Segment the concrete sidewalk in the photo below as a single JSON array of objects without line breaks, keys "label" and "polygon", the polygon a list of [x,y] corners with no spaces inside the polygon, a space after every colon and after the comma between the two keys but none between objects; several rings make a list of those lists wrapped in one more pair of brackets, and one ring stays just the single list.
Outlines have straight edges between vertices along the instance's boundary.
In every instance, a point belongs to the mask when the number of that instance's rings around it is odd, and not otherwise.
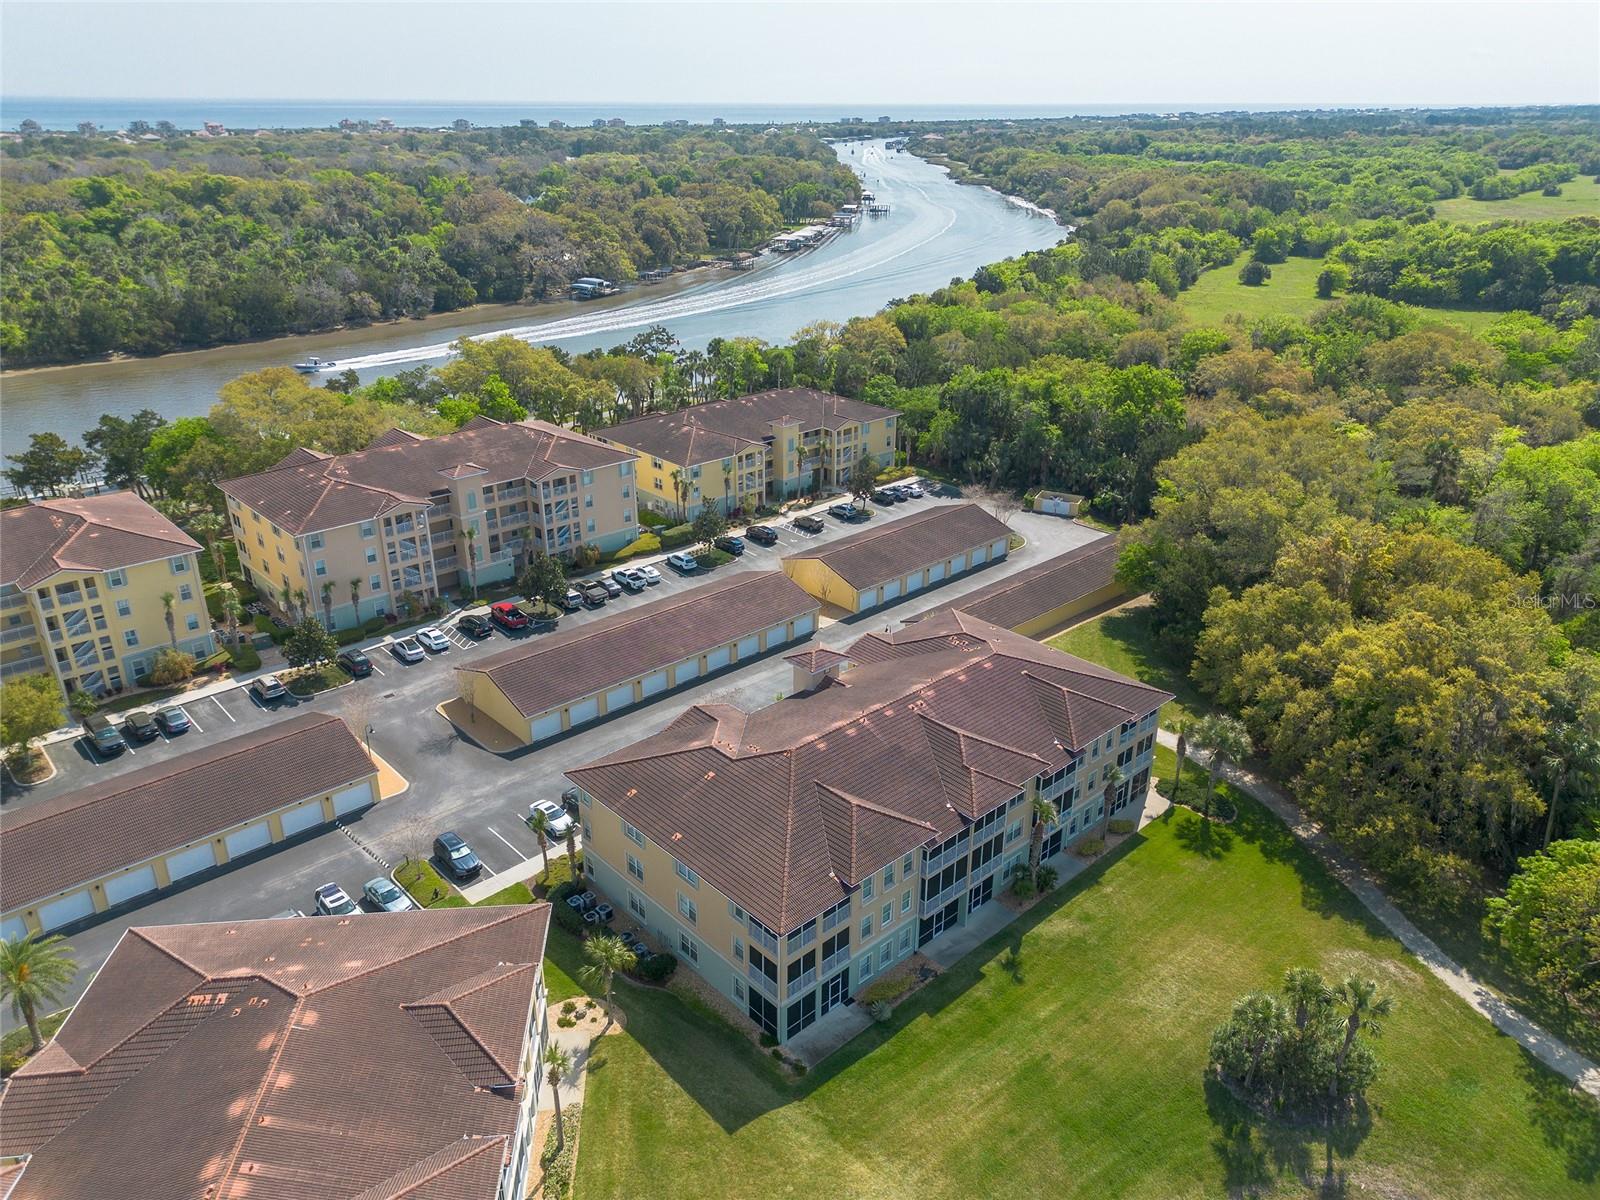
[{"label": "concrete sidewalk", "polygon": [[[1450,990],[1536,1058],[1587,1093],[1600,1100],[1600,1067],[1519,1013],[1501,997],[1449,957],[1387,898],[1372,875],[1342,852],[1316,822],[1304,816],[1296,803],[1270,780],[1230,763],[1224,766],[1223,778],[1267,807],[1304,843],[1383,925]],[[1164,729],[1158,731],[1159,744],[1175,750],[1176,736]],[[1190,758],[1204,765],[1210,756],[1191,747]]]},{"label": "concrete sidewalk", "polygon": [[[471,903],[475,904],[518,882],[530,882],[542,873],[544,866],[544,856],[536,854],[506,870],[481,879],[458,891]],[[566,857],[566,843],[564,838],[551,844],[548,854],[549,861],[553,864]],[[574,837],[580,853],[582,849],[582,835],[579,831]]]}]

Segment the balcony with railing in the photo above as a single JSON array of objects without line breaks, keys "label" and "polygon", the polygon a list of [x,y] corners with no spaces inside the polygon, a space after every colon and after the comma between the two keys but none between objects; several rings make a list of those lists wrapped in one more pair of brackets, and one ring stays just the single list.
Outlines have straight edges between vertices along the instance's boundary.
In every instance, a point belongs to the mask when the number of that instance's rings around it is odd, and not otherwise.
[{"label": "balcony with railing", "polygon": [[437,502],[429,505],[426,511],[428,518],[433,520],[453,517],[453,507],[447,502]]},{"label": "balcony with railing", "polygon": [[0,634],[0,646],[16,645],[25,642],[37,641],[39,637],[37,629],[34,625],[28,624],[6,630]]},{"label": "balcony with railing", "polygon": [[817,968],[813,967],[799,976],[788,981],[787,990],[787,996],[792,998],[802,995],[816,983],[818,976]]},{"label": "balcony with railing", "polygon": [[963,837],[953,845],[938,855],[931,857],[924,856],[923,867],[924,876],[936,874],[945,867],[965,857],[969,843],[967,838]]},{"label": "balcony with railing", "polygon": [[395,520],[390,532],[395,535],[399,535],[411,533],[416,527],[412,518],[408,516]]},{"label": "balcony with railing", "polygon": [[436,570],[440,573],[456,570],[459,562],[457,555],[452,554],[436,559],[435,566]]},{"label": "balcony with railing", "polygon": [[851,949],[848,945],[835,950],[835,953],[823,959],[820,968],[820,972],[823,977],[829,976],[838,968],[848,963],[851,956]]},{"label": "balcony with railing", "polygon": [[0,662],[0,674],[9,677],[17,675],[40,673],[46,669],[46,660],[42,654],[35,654],[27,657]]},{"label": "balcony with railing", "polygon": [[778,938],[773,932],[767,929],[753,918],[747,918],[747,929],[751,943],[756,946],[775,956],[778,951]]},{"label": "balcony with railing", "polygon": [[502,486],[495,494],[495,499],[497,503],[526,496],[528,489],[523,484],[514,486]]},{"label": "balcony with railing", "polygon": [[72,657],[74,665],[77,669],[81,669],[96,665],[101,661],[100,656],[93,642],[83,642],[72,645]]},{"label": "balcony with railing", "polygon": [[771,999],[776,1000],[778,996],[778,990],[776,985],[766,974],[753,964],[747,964],[747,975],[751,984]]},{"label": "balcony with railing", "polygon": [[949,903],[949,901],[961,895],[972,883],[964,874],[946,888],[932,896],[922,900],[918,914],[923,917],[930,916]]}]

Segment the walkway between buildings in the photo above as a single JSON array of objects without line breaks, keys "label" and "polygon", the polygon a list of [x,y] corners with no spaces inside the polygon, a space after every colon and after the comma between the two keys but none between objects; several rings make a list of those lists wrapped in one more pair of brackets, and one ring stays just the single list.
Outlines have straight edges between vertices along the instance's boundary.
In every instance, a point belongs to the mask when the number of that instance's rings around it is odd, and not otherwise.
[{"label": "walkway between buildings", "polygon": [[[1226,763],[1222,775],[1229,782],[1264,805],[1286,825],[1364,905],[1444,985],[1540,1061],[1589,1094],[1600,1100],[1600,1067],[1529,1020],[1442,951],[1385,896],[1372,875],[1340,851],[1317,823],[1304,816],[1297,804],[1272,782],[1246,769]],[[1162,728],[1157,737],[1163,746],[1175,749],[1177,736]],[[1191,757],[1204,764],[1209,758],[1203,752],[1191,751]]]}]

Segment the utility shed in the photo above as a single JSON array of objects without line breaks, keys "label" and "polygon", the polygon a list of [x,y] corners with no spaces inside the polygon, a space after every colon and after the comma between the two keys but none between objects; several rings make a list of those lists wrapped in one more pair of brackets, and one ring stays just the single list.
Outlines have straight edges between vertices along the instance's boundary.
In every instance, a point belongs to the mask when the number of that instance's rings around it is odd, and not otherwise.
[{"label": "utility shed", "polygon": [[179,881],[329,823],[378,801],[377,768],[341,718],[319,714],[294,718],[196,750],[171,761],[115,775],[104,782],[27,808],[0,824],[6,867],[0,875],[1,934],[8,939],[57,930],[132,901],[147,899]]},{"label": "utility shed", "polygon": [[662,600],[509,649],[456,671],[460,696],[467,705],[511,732],[525,745],[541,743],[601,717],[647,701],[703,677],[812,635],[821,605],[782,572],[739,572]]},{"label": "utility shed", "polygon": [[974,503],[935,507],[915,516],[891,521],[840,540],[783,558],[784,571],[811,595],[851,613],[862,613],[947,580],[970,569],[1007,557],[1010,527]]},{"label": "utility shed", "polygon": [[1105,536],[1017,572],[1000,581],[908,619],[910,624],[956,609],[988,622],[1033,637],[1128,594],[1114,577],[1120,550],[1116,537]]}]

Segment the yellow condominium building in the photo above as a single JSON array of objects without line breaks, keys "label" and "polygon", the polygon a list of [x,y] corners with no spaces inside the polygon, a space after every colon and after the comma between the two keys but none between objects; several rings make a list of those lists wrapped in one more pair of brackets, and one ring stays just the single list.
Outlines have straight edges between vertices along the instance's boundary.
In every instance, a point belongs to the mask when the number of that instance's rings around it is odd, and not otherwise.
[{"label": "yellow condominium building", "polygon": [[848,486],[862,454],[870,454],[878,471],[893,463],[897,417],[895,410],[811,389],[791,387],[693,406],[676,412],[647,415],[594,433],[595,438],[630,450],[637,458],[636,472],[644,503],[654,510],[691,521],[705,503],[748,508],[823,489]]},{"label": "yellow condominium building", "polygon": [[97,695],[127,687],[146,675],[157,653],[170,646],[202,658],[215,651],[197,560],[198,544],[134,493],[120,492],[82,498],[39,501],[0,512],[0,678],[48,672],[67,693],[81,689]]},{"label": "yellow condominium building", "polygon": [[595,884],[773,1037],[784,1042],[807,1029],[892,965],[968,922],[1030,855],[1037,796],[1050,801],[1055,815],[1039,829],[1042,859],[1051,859],[1122,811],[1136,814],[1148,789],[1159,709],[1172,696],[958,611],[891,633],[864,635],[844,651],[814,649],[787,656],[807,690],[751,713],[725,703],[695,704],[659,733],[566,773],[578,787],[587,872]]},{"label": "yellow condominium building", "polygon": [[588,543],[603,551],[617,550],[637,537],[632,454],[537,419],[510,424],[479,417],[451,435],[430,439],[394,429],[363,451],[335,456],[299,448],[269,470],[221,483],[246,578],[282,609],[302,593],[311,613],[331,613],[333,628],[346,628],[397,610],[403,593],[426,599],[452,588],[508,579],[537,550],[565,558]]}]

